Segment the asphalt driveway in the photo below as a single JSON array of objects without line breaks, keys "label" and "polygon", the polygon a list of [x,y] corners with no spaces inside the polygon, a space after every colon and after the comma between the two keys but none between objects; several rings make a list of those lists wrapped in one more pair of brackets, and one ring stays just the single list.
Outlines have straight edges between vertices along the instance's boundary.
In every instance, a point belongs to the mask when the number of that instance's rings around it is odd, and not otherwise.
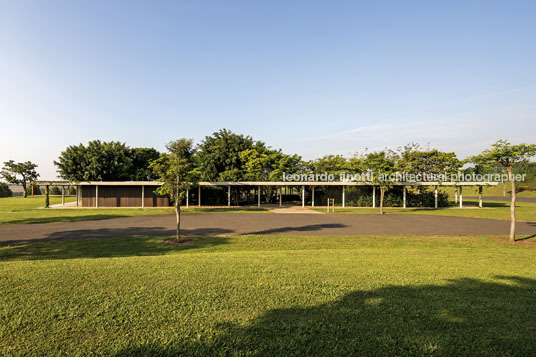
[{"label": "asphalt driveway", "polygon": [[[182,226],[184,235],[233,235],[256,234],[301,235],[422,235],[426,236],[439,235],[507,235],[509,230],[509,221],[459,217],[388,214],[384,215],[370,214],[271,214],[249,213],[195,213],[182,215]],[[97,221],[63,222],[39,224],[11,225],[0,226],[0,243],[5,244],[41,240],[60,240],[140,236],[151,235],[174,235],[175,215],[154,215],[117,218]],[[518,222],[517,231],[518,235],[536,235],[536,222]]]}]

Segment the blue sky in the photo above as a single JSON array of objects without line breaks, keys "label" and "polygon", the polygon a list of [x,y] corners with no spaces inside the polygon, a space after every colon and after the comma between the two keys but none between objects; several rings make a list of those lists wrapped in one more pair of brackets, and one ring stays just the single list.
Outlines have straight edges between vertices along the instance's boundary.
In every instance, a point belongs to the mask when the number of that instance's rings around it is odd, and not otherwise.
[{"label": "blue sky", "polygon": [[359,150],[400,146],[411,141],[458,153],[462,157],[475,154],[498,139],[536,143],[536,2],[532,1],[347,1],[51,1],[0,0],[0,160],[37,161],[42,178],[55,177],[53,161],[66,146],[95,139],[120,140],[131,146],[163,148],[166,142],[183,136],[199,141],[206,135],[224,127],[310,159],[330,153],[348,155]]}]

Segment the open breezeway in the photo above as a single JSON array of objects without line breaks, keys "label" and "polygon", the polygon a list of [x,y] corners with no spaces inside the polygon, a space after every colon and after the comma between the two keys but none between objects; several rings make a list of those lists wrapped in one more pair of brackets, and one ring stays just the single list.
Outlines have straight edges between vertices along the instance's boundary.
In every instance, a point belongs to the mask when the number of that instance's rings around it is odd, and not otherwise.
[{"label": "open breezeway", "polygon": [[[420,235],[428,236],[439,235],[508,235],[509,222],[499,220],[456,217],[416,215],[378,215],[374,214],[348,215],[298,214],[213,213],[192,214],[182,215],[183,234],[188,235],[235,235],[254,234],[309,235]],[[39,240],[60,240],[123,237],[154,235],[174,235],[175,215],[158,215],[116,218],[97,221],[67,222],[0,226],[0,243],[5,244]],[[536,235],[536,222],[519,222],[517,231],[520,236]]]}]

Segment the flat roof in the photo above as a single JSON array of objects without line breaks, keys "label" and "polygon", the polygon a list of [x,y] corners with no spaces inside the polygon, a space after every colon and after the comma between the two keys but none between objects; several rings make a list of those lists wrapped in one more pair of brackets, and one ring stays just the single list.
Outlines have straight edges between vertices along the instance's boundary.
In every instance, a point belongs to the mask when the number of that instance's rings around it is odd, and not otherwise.
[{"label": "flat roof", "polygon": [[[232,182],[233,181],[211,182],[202,181],[197,183],[200,186],[365,186],[378,185],[371,182],[332,181],[330,182],[316,181],[299,181],[294,182],[284,181],[250,181]],[[467,182],[395,182],[390,185],[403,186],[487,186],[493,186],[498,185],[499,182]],[[162,185],[162,182],[154,181],[85,181],[87,182],[71,183],[71,185],[90,186],[88,185],[107,186],[157,186]],[[67,185],[70,183],[65,183],[63,184]]]}]

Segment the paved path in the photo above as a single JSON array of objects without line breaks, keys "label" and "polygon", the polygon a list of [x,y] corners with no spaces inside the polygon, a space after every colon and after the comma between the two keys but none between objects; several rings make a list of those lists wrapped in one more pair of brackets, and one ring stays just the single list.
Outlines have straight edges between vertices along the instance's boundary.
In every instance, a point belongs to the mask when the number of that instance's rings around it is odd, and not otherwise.
[{"label": "paved path", "polygon": [[[226,234],[278,234],[301,235],[507,235],[510,222],[497,220],[439,216],[386,214],[382,216],[375,214],[335,214],[331,215],[247,213],[204,213],[200,214],[182,214],[183,234],[197,235]],[[153,235],[174,235],[175,215],[155,215],[118,218],[96,221],[66,222],[39,224],[13,225],[0,226],[0,244],[37,240],[55,240],[101,238]],[[517,233],[521,235],[536,235],[536,223],[519,221]]]}]

